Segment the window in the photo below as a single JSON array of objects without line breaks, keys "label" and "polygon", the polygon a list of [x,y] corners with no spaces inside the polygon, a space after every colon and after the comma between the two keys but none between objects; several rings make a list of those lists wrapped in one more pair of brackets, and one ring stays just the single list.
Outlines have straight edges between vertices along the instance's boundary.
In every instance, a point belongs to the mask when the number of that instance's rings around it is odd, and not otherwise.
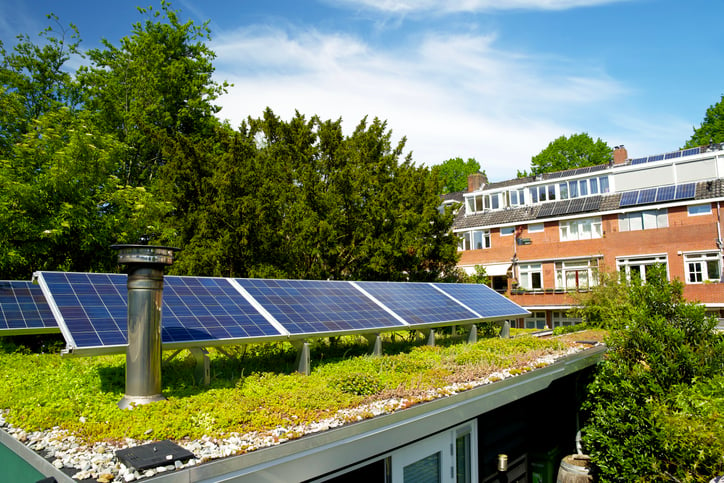
[{"label": "window", "polygon": [[574,198],[578,197],[578,185],[577,181],[571,181],[567,184],[569,184],[569,194],[570,198]]},{"label": "window", "polygon": [[546,315],[544,311],[533,311],[530,316],[524,319],[525,329],[543,329],[547,328],[546,319]]},{"label": "window", "polygon": [[711,205],[708,203],[704,204],[694,205],[689,205],[687,208],[689,216],[694,216],[710,214],[711,212]]},{"label": "window", "polygon": [[555,185],[548,185],[548,199],[551,200],[555,200],[556,198],[556,189]]},{"label": "window", "polygon": [[559,184],[559,188],[560,196],[561,200],[564,200],[568,199],[568,186],[566,182],[564,182]]},{"label": "window", "polygon": [[661,209],[657,210],[648,210],[630,213],[627,213],[619,215],[619,231],[633,231],[645,229],[652,229],[668,227],[668,214],[667,209]]},{"label": "window", "polygon": [[490,248],[490,234],[489,230],[474,230],[470,231],[459,233],[460,237],[461,237],[458,244],[458,250],[463,251]]},{"label": "window", "polygon": [[542,277],[542,265],[538,263],[536,264],[521,264],[519,267],[520,279],[519,284],[521,288],[528,290],[540,290],[543,288]]},{"label": "window", "polygon": [[476,424],[475,421],[431,436],[423,440],[395,451],[390,457],[392,482],[415,483],[425,482],[466,483],[478,481]]},{"label": "window", "polygon": [[593,218],[586,218],[574,220],[562,221],[559,223],[560,235],[560,241],[571,241],[598,238],[602,238],[602,226],[600,217],[595,217]]},{"label": "window", "polygon": [[596,178],[591,178],[589,181],[590,189],[590,193],[593,195],[598,194],[598,179]]},{"label": "window", "polygon": [[496,193],[492,195],[490,195],[490,208],[493,209],[498,209],[500,208],[499,195],[500,194]]},{"label": "window", "polygon": [[530,233],[543,232],[544,230],[544,223],[536,223],[532,224],[528,224],[528,232]]},{"label": "window", "polygon": [[684,254],[684,261],[687,283],[694,284],[708,282],[718,282],[721,278],[721,257],[718,252],[710,252],[708,253]]},{"label": "window", "polygon": [[582,322],[582,318],[576,317],[572,317],[568,316],[566,312],[554,311],[552,314],[552,327],[554,328],[564,326],[569,326],[577,324]]},{"label": "window", "polygon": [[546,186],[539,186],[538,189],[539,200],[542,202],[547,200],[547,193]]},{"label": "window", "polygon": [[597,279],[598,259],[592,259],[588,260],[576,260],[555,262],[556,278],[556,289],[573,290],[586,290],[598,283]]},{"label": "window", "polygon": [[600,190],[599,190],[601,194],[608,193],[609,191],[609,181],[607,176],[603,176],[598,178]]},{"label": "window", "polygon": [[515,231],[515,227],[502,227],[500,230],[500,235],[502,236],[506,236],[513,235],[514,231]]},{"label": "window", "polygon": [[587,196],[588,194],[588,184],[587,180],[580,180],[579,183],[579,190],[580,196]]},{"label": "window", "polygon": [[538,203],[538,189],[535,187],[534,187],[530,189],[531,201],[533,203]]},{"label": "window", "polygon": [[656,256],[635,257],[621,258],[617,258],[617,267],[622,278],[629,281],[633,279],[638,279],[644,283],[646,280],[646,268],[658,264],[667,266],[667,255],[658,255]]},{"label": "window", "polygon": [[511,190],[509,193],[510,206],[519,206],[525,204],[525,190]]}]

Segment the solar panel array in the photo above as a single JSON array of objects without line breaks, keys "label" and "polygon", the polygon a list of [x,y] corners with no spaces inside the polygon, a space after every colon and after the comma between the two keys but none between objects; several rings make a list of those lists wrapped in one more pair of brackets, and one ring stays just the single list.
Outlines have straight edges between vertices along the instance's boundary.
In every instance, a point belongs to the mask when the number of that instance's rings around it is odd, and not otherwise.
[{"label": "solar panel array", "polygon": [[600,171],[609,168],[609,164],[601,164],[603,165],[598,165],[586,167],[567,170],[549,173],[544,175],[544,179],[553,179],[558,178],[578,175],[590,173]]},{"label": "solar panel array", "polygon": [[696,183],[687,183],[685,184],[664,186],[662,187],[637,190],[622,193],[619,205],[619,207],[633,206],[678,200],[694,199],[696,188]]},{"label": "solar panel array", "polygon": [[[425,283],[242,279],[167,276],[164,280],[161,331],[164,348],[217,345],[356,333],[377,333],[381,331],[429,327],[481,320],[495,320],[527,315],[526,311],[484,285],[470,284],[433,284]],[[66,351],[81,355],[124,351],[127,343],[127,300],[126,275],[85,273],[37,272],[36,277],[50,308],[67,342]],[[466,302],[456,299],[457,292]]]},{"label": "solar panel array", "polygon": [[652,155],[650,156],[633,159],[630,164],[633,165],[643,164],[648,162],[652,162],[672,159],[694,155],[698,154],[703,152],[701,147],[696,147],[683,150],[676,151],[663,154]]},{"label": "solar panel array", "polygon": [[541,205],[537,214],[536,218],[543,218],[553,216],[561,216],[565,215],[599,210],[602,199],[602,195],[595,195],[593,196],[583,197],[574,199],[551,202]]},{"label": "solar panel array", "polygon": [[59,328],[47,303],[40,287],[28,281],[0,281],[0,335],[16,335],[59,332]]}]

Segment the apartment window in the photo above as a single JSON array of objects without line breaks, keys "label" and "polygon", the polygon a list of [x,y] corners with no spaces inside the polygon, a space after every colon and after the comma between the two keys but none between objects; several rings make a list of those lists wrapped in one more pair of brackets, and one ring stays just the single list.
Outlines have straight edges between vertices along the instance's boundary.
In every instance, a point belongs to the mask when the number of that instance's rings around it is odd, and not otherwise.
[{"label": "apartment window", "polygon": [[543,232],[544,230],[544,223],[536,223],[532,224],[528,224],[528,232],[530,233]]},{"label": "apartment window", "polygon": [[596,178],[591,178],[589,181],[590,189],[590,193],[593,195],[598,194],[598,179]]},{"label": "apartment window", "polygon": [[569,187],[569,194],[570,198],[574,198],[578,197],[578,182],[576,181],[571,181],[568,183]]},{"label": "apartment window", "polygon": [[558,311],[554,311],[552,314],[552,327],[554,328],[564,326],[569,326],[577,324],[582,322],[582,318],[578,317],[574,317],[568,316],[566,312]]},{"label": "apartment window", "polygon": [[540,202],[547,201],[547,191],[546,186],[539,186],[538,189],[538,194]]},{"label": "apartment window", "polygon": [[627,213],[619,215],[619,229],[621,232],[628,231],[633,231],[647,229],[663,228],[668,227],[668,214],[667,209],[660,209],[658,210],[649,210]]},{"label": "apartment window", "polygon": [[533,187],[532,189],[531,187],[529,193],[530,191],[531,201],[533,203],[538,203],[538,189],[537,187]]},{"label": "apartment window", "polygon": [[510,206],[519,206],[525,204],[525,190],[512,190],[509,192]]},{"label": "apartment window", "polygon": [[548,192],[548,200],[555,200],[556,198],[556,189],[555,185],[549,185],[547,186]]},{"label": "apartment window", "polygon": [[538,263],[536,264],[520,264],[519,269],[520,279],[519,284],[521,288],[528,290],[540,290],[543,288],[542,277],[542,264]]},{"label": "apartment window", "polygon": [[567,290],[587,290],[592,286],[597,285],[597,279],[598,259],[588,259],[586,260],[576,260],[555,262],[556,278],[556,288]]},{"label": "apartment window", "polygon": [[607,176],[603,176],[598,178],[600,190],[599,190],[601,194],[608,193],[609,191],[609,181]]},{"label": "apartment window", "polygon": [[508,236],[513,235],[514,231],[515,231],[515,227],[502,227],[500,230],[500,235],[503,236]]},{"label": "apartment window", "polygon": [[666,267],[667,265],[667,257],[665,254],[656,256],[617,258],[617,267],[622,278],[629,281],[636,279],[645,282],[646,280],[646,273],[647,267],[650,267],[656,264],[660,264]]},{"label": "apartment window", "polygon": [[490,208],[495,210],[500,208],[499,192],[494,194],[490,195]]},{"label": "apartment window", "polygon": [[690,216],[706,215],[711,213],[711,206],[708,202],[707,204],[689,205],[687,208],[689,217]]},{"label": "apartment window", "polygon": [[721,278],[721,255],[717,252],[710,252],[708,253],[684,254],[684,261],[687,283],[694,284],[708,282],[718,282]]},{"label": "apartment window", "polygon": [[560,236],[560,241],[571,241],[598,238],[602,238],[602,226],[600,217],[595,217],[564,221],[559,222]]},{"label": "apartment window", "polygon": [[469,250],[483,249],[490,248],[490,234],[489,230],[474,230],[460,233],[460,238],[458,246],[458,250],[464,251]]},{"label": "apartment window", "polygon": [[586,180],[580,180],[579,183],[579,190],[580,196],[588,196],[588,181]]},{"label": "apartment window", "polygon": [[533,311],[530,316],[524,319],[525,329],[543,329],[547,328],[546,319],[546,315],[544,311]]}]

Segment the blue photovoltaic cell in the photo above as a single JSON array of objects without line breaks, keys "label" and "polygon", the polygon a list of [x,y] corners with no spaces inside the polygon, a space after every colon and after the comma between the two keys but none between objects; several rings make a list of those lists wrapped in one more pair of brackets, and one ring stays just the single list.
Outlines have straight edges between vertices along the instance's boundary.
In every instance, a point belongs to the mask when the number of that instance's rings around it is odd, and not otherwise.
[{"label": "blue photovoltaic cell", "polygon": [[686,183],[688,184],[678,185],[676,187],[675,199],[678,200],[694,198],[695,194],[695,183]]},{"label": "blue photovoltaic cell", "polygon": [[650,162],[659,161],[664,159],[664,155],[662,154],[658,155],[653,155],[648,157],[648,162]]},{"label": "blue photovoltaic cell", "polygon": [[361,331],[404,326],[398,320],[348,282],[340,281],[253,279],[235,279],[239,284],[291,334],[313,334],[329,332]]},{"label": "blue photovoltaic cell", "polygon": [[483,318],[507,316],[514,317],[528,315],[527,311],[510,300],[502,296],[489,287],[483,284],[475,284],[435,283],[435,286],[462,303],[482,316]]},{"label": "blue photovoltaic cell", "polygon": [[636,205],[637,204],[646,204],[655,202],[656,198],[657,188],[652,188],[648,189],[640,190]]},{"label": "blue photovoltaic cell", "polygon": [[630,192],[626,192],[622,194],[619,205],[620,207],[627,206],[635,205],[638,197],[639,191],[632,191]]},{"label": "blue photovoltaic cell", "polygon": [[[281,335],[226,279],[218,278],[166,276],[164,280],[164,287],[162,299],[162,340],[163,344],[275,336]],[[122,274],[42,272],[41,275],[47,285],[71,338],[69,345],[74,348],[112,347],[127,344],[127,276]]]},{"label": "blue photovoltaic cell", "polygon": [[656,202],[670,201],[674,200],[675,190],[676,187],[672,185],[673,186],[666,186],[657,188]]},{"label": "blue photovoltaic cell", "polygon": [[359,286],[412,325],[442,323],[475,319],[480,317],[437,290],[430,284],[406,282],[354,282]]},{"label": "blue photovoltaic cell", "polygon": [[632,160],[631,163],[632,165],[636,165],[646,163],[648,158],[646,157],[642,157],[644,158],[637,158]]},{"label": "blue photovoltaic cell", "polygon": [[681,156],[681,151],[678,151],[674,152],[668,153],[665,155],[665,159],[670,159],[677,158]]},{"label": "blue photovoltaic cell", "polygon": [[39,286],[27,281],[0,281],[0,333],[23,333],[58,332],[57,324]]},{"label": "blue photovoltaic cell", "polygon": [[700,147],[696,147],[694,148],[687,149],[683,151],[682,152],[682,156],[686,156],[698,154],[700,153]]},{"label": "blue photovoltaic cell", "polygon": [[272,336],[278,336],[279,332],[232,286],[228,279],[207,277],[191,277],[165,276],[164,281],[162,321],[162,339],[164,343],[172,343],[209,340],[223,340]]}]

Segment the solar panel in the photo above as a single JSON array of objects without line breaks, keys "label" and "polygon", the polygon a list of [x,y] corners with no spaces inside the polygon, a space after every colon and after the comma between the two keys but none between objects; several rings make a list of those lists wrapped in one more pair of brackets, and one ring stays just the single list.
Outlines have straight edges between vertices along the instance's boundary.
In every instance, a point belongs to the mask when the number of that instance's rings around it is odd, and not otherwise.
[{"label": "solar panel", "polygon": [[683,151],[682,152],[682,156],[688,156],[698,154],[700,153],[700,147],[696,147],[694,148],[687,149]]},{"label": "solar panel", "polygon": [[417,283],[367,282],[354,282],[360,287],[394,312],[411,325],[428,324],[428,325],[478,319],[479,315],[467,309],[437,290],[431,284]]},{"label": "solar panel", "polygon": [[657,188],[652,188],[648,189],[640,190],[636,205],[637,204],[646,204],[655,202],[656,198]]},{"label": "solar panel", "polygon": [[602,199],[603,198],[599,195],[586,198],[584,204],[582,211],[590,211],[599,210]]},{"label": "solar panel", "polygon": [[361,292],[348,282],[340,281],[247,279],[234,279],[242,287],[292,335],[335,333],[347,331],[367,331],[378,329],[403,326],[404,324]]},{"label": "solar panel", "polygon": [[553,208],[554,203],[548,203],[546,204],[541,206],[538,213],[537,217],[539,218],[552,216]]},{"label": "solar panel", "polygon": [[608,168],[609,167],[607,164],[603,164],[601,165],[597,165],[590,167],[590,172],[592,172],[604,170]]},{"label": "solar panel", "polygon": [[470,284],[434,283],[433,286],[447,294],[477,313],[483,318],[504,316],[508,317],[523,316],[529,314],[526,310],[506,298],[501,296],[489,287],[482,284]]},{"label": "solar panel", "polygon": [[[168,276],[164,278],[164,286],[161,327],[163,344],[167,346],[188,346],[201,341],[227,342],[234,339],[276,337],[282,335],[225,278],[179,277]],[[118,352],[124,350],[127,343],[127,277],[123,274],[40,272],[38,276],[39,283],[45,287],[46,298],[54,311],[68,346],[66,350],[77,352]]]},{"label": "solar panel", "polygon": [[638,191],[632,191],[623,193],[619,205],[620,207],[627,206],[631,206],[636,204],[639,192]]},{"label": "solar panel", "polygon": [[633,165],[643,164],[646,163],[648,158],[646,157],[642,157],[644,158],[637,158],[632,160],[631,163]]},{"label": "solar panel", "polygon": [[695,183],[689,183],[685,184],[676,186],[675,199],[678,200],[694,198],[695,194]]},{"label": "solar panel", "polygon": [[580,198],[572,200],[571,200],[569,205],[568,208],[567,213],[577,213],[583,211],[584,206],[585,204],[586,198]]},{"label": "solar panel", "polygon": [[662,154],[658,155],[653,155],[648,157],[648,162],[650,162],[659,161],[664,159],[664,155]]},{"label": "solar panel", "polygon": [[673,152],[665,154],[665,159],[672,159],[677,158],[681,156],[681,151],[677,151]]},{"label": "solar panel", "polygon": [[570,204],[570,201],[561,201],[553,204],[552,215],[556,216],[568,213],[568,209]]},{"label": "solar panel", "polygon": [[656,202],[661,202],[670,201],[674,200],[675,192],[675,185],[660,187],[657,190],[656,198]]},{"label": "solar panel", "polygon": [[14,335],[57,332],[59,331],[57,324],[39,286],[27,281],[0,281],[0,335]]}]

